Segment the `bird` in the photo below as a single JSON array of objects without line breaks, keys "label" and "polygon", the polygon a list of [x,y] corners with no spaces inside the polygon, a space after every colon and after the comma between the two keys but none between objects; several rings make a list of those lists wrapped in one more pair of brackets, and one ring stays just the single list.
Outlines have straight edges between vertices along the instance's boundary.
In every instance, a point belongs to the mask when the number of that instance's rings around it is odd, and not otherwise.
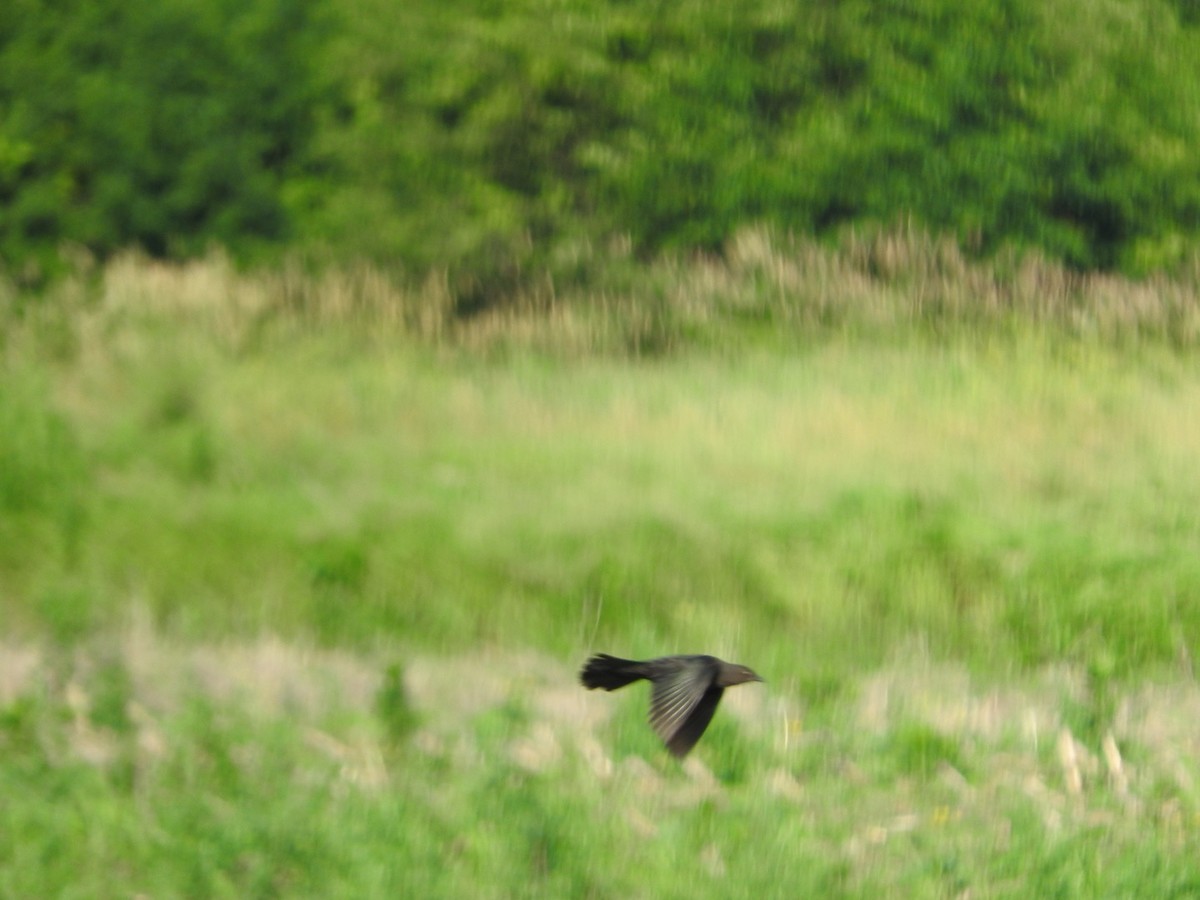
[{"label": "bird", "polygon": [[649,722],[671,754],[681,759],[693,748],[706,729],[726,688],[748,682],[763,682],[762,678],[746,666],[727,662],[710,655],[675,655],[640,661],[624,659],[601,653],[588,658],[580,673],[580,682],[589,690],[598,688],[612,691],[642,679],[649,680],[652,685]]}]

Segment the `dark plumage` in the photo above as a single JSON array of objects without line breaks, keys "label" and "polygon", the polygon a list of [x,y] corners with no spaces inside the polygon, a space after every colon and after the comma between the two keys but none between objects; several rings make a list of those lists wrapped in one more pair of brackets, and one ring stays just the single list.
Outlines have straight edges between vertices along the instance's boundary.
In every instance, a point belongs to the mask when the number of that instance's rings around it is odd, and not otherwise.
[{"label": "dark plumage", "polygon": [[762,679],[748,667],[730,663],[709,655],[681,655],[638,661],[622,659],[599,653],[586,662],[580,674],[581,683],[589,689],[615,690],[640,679],[649,680],[652,684],[650,723],[671,753],[680,759],[691,750],[707,727],[726,687]]}]

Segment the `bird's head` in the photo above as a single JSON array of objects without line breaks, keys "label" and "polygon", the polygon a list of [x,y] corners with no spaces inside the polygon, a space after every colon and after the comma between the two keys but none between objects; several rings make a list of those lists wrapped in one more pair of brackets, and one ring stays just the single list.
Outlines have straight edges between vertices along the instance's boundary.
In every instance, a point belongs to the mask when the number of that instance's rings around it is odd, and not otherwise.
[{"label": "bird's head", "polygon": [[747,666],[736,664],[726,664],[718,679],[719,683],[724,687],[750,682],[761,682],[765,680]]}]

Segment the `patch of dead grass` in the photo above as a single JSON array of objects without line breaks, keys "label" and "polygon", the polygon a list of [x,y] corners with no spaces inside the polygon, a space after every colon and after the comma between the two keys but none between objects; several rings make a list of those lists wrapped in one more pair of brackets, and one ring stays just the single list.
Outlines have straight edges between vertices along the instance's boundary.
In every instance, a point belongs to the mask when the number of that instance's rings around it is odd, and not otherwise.
[{"label": "patch of dead grass", "polygon": [[[847,709],[833,717],[841,751],[850,753],[838,775],[861,790],[897,790],[876,784],[868,761],[873,742],[916,722],[958,742],[970,764],[967,773],[941,763],[935,779],[941,796],[954,799],[944,812],[947,819],[1013,792],[1037,805],[1051,831],[1068,817],[1113,815],[1114,804],[1131,815],[1157,815],[1196,804],[1200,729],[1200,688],[1193,681],[1136,684],[1121,692],[1114,719],[1098,746],[1091,746],[1069,730],[1062,705],[1081,692],[1082,676],[1060,666],[1012,683],[982,682],[955,665],[918,660],[883,668],[862,678]],[[335,765],[343,781],[373,790],[387,783],[389,770],[380,735],[370,727],[384,660],[290,644],[272,636],[255,642],[180,646],[134,626],[119,645],[132,683],[126,711],[134,728],[139,761],[149,763],[166,753],[171,740],[161,722],[194,691],[218,704],[237,704],[258,718],[287,718],[301,725],[309,748]],[[519,700],[526,714],[501,741],[511,762],[532,772],[561,770],[576,758],[628,802],[633,822],[653,821],[657,803],[692,805],[725,790],[707,765],[703,749],[686,762],[683,780],[669,779],[656,760],[613,756],[600,731],[617,709],[577,687],[572,667],[536,653],[491,651],[477,656],[443,657],[422,655],[406,660],[406,686],[423,722],[412,744],[421,753],[451,754],[459,765],[479,765],[484,758],[469,725],[479,715]],[[43,648],[10,644],[0,651],[0,702],[7,706],[26,693],[49,688],[61,692],[73,757],[96,766],[108,766],[118,749],[113,735],[90,721],[92,662],[80,650],[65,677]],[[818,787],[794,759],[811,737],[799,723],[804,698],[780,695],[770,689],[730,693],[722,709],[765,754],[754,775],[771,794],[803,804]],[[908,810],[855,833],[860,851],[911,830]]]}]

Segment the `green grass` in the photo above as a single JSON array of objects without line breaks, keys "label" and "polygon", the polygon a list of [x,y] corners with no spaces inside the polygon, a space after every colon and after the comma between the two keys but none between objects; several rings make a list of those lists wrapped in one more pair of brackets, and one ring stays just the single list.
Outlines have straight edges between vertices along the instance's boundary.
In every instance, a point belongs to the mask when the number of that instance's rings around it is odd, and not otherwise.
[{"label": "green grass", "polygon": [[[645,696],[584,697],[569,686],[570,669],[547,658],[493,654],[483,658],[424,657],[413,664],[419,730],[397,737],[364,686],[373,681],[363,657],[270,645],[202,647],[167,644],[134,630],[103,660],[47,654],[32,668],[0,720],[5,806],[0,822],[0,893],[6,896],[391,896],[416,892],[433,896],[790,896],[795,893],[843,896],[1125,896],[1187,896],[1199,887],[1196,796],[1177,782],[1168,759],[1197,736],[1194,716],[1176,736],[1185,743],[1157,746],[1138,732],[1164,713],[1178,712],[1178,696],[1130,696],[1129,730],[1119,741],[1133,761],[1130,792],[1117,791],[1098,762],[1099,748],[1080,745],[1085,789],[1071,794],[1048,733],[1041,753],[1025,717],[1056,716],[1051,679],[961,692],[954,671],[923,668],[882,677],[808,723],[793,722],[785,742],[772,711],[803,699],[778,688],[726,704],[694,760],[681,769],[656,746],[640,716]],[[473,704],[463,697],[475,680],[486,680]],[[603,729],[588,723],[612,708],[617,712]],[[879,692],[891,692],[894,710],[880,712]],[[975,719],[953,719],[958,705],[972,708]],[[1200,698],[1192,685],[1185,692],[1193,712]],[[1194,761],[1173,760],[1195,776]]]},{"label": "green grass", "polygon": [[[766,304],[732,269],[679,271],[692,288],[728,277],[723,300],[665,300],[663,353],[622,357],[609,341],[624,313],[586,320],[534,307],[500,322],[442,323],[419,302],[274,307],[269,282],[203,267],[177,271],[121,263],[91,296],[9,305],[0,389],[0,896],[1129,896],[1188,896],[1200,890],[1199,697],[1191,669],[1200,634],[1199,387],[1193,351],[1136,323],[1082,334],[1063,317],[981,320],[946,309],[912,319],[910,299],[876,290],[843,319],[730,322],[721,303]],[[704,650],[753,665],[768,682],[733,690],[687,766],[671,762],[644,723],[645,691],[591,696],[575,685],[576,667],[592,649],[631,655]]]},{"label": "green grass", "polygon": [[[56,511],[64,550],[20,554],[6,576],[34,596],[81,590],[110,622],[136,596],[168,633],[211,638],[266,630],[363,647],[397,638],[458,653],[483,643],[532,645],[568,654],[588,639],[656,647],[727,642],[770,655],[780,631],[791,631],[804,658],[855,671],[914,633],[929,639],[935,652],[999,667],[1108,656],[1122,673],[1171,661],[1200,625],[1196,506],[1200,492],[1188,452],[1200,437],[1185,411],[1200,399],[1184,363],[1165,360],[1148,372],[1101,348],[1061,360],[1048,348],[861,344],[721,363],[702,357],[633,366],[622,362],[483,364],[399,348],[342,354],[311,338],[247,359],[215,359],[186,376],[163,375],[159,360],[138,360],[100,374],[73,373],[78,411],[66,414],[90,462],[70,496],[81,512]],[[26,603],[11,608],[15,624],[41,627]]]}]

